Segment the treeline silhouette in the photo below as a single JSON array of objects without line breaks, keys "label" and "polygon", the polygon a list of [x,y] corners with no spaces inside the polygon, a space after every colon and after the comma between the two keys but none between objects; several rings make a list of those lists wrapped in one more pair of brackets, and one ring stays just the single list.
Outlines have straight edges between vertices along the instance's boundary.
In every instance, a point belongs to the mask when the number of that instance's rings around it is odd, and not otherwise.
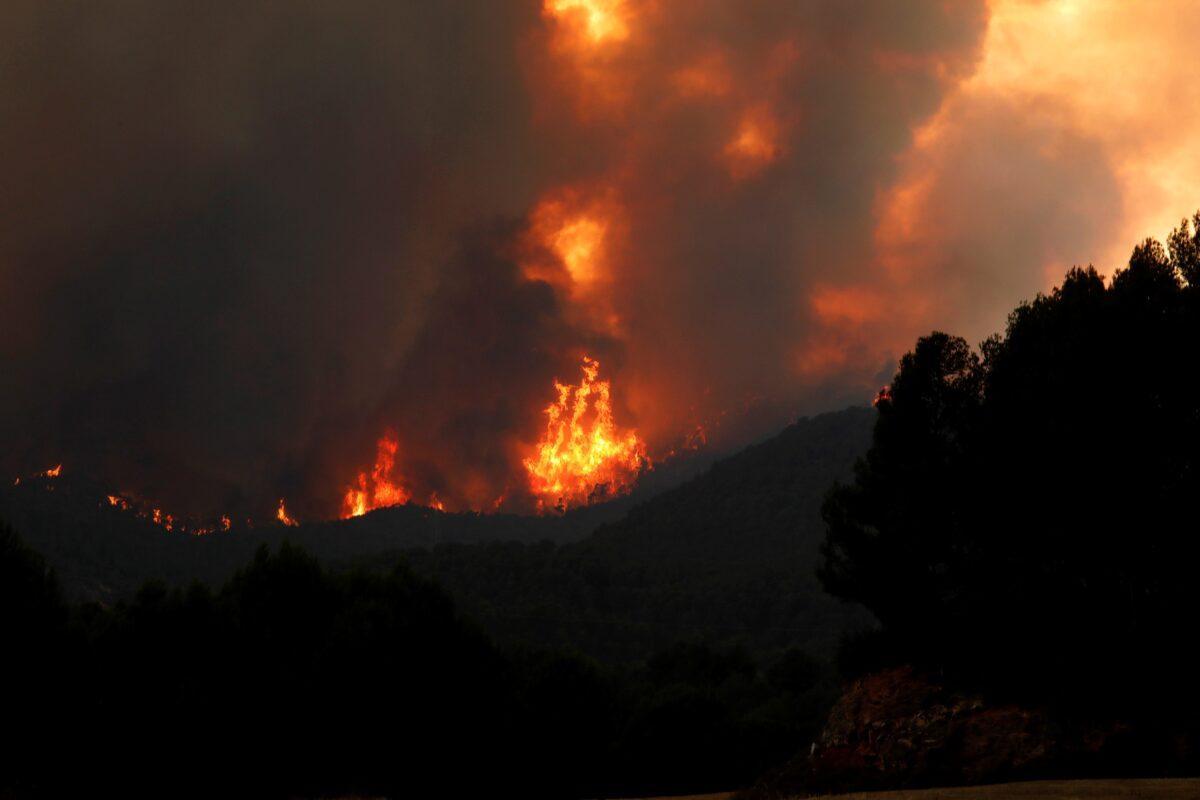
[{"label": "treeline silhouette", "polygon": [[860,670],[899,660],[917,663],[1007,696],[1054,705],[1076,715],[1139,720],[1166,735],[1196,738],[1200,693],[1192,652],[1200,595],[1196,574],[1200,545],[1200,213],[1192,230],[1186,221],[1170,236],[1167,247],[1147,239],[1108,284],[1091,268],[1070,270],[1061,286],[1014,310],[1003,336],[994,336],[974,352],[963,339],[937,332],[922,339],[901,362],[893,384],[880,394],[872,446],[848,483],[830,493],[823,511],[827,532],[820,575],[829,592],[866,605],[882,623],[881,632],[855,641],[844,653],[846,665]]},{"label": "treeline silhouette", "polygon": [[357,570],[333,572],[289,543],[270,554],[265,547],[218,591],[199,584],[180,590],[149,582],[133,598],[109,608],[65,602],[53,573],[10,529],[0,527],[0,635],[5,645],[3,687],[5,729],[10,733],[0,776],[0,794],[22,797],[78,795],[159,796],[465,796],[467,792],[535,797],[571,797],[689,791],[744,784],[812,738],[833,690],[820,664],[794,648],[760,666],[744,651],[681,643],[633,666],[605,666],[567,651],[499,649],[457,610],[440,588],[400,566],[386,573]]}]

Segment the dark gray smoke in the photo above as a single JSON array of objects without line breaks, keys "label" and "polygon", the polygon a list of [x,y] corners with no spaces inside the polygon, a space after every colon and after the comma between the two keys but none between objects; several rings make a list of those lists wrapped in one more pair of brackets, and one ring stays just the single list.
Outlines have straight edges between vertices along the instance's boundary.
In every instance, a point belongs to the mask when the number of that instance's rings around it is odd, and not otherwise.
[{"label": "dark gray smoke", "polygon": [[[888,308],[890,289],[869,316],[836,304],[814,312],[813,297],[849,286],[868,300],[880,274],[876,231],[882,194],[897,180],[916,131],[974,69],[986,22],[984,3],[819,0],[627,2],[629,38],[583,57],[563,48],[570,21],[546,16],[539,2],[153,2],[9,2],[0,13],[1,196],[0,233],[0,435],[4,468],[14,475],[59,461],[185,513],[267,513],[281,495],[301,518],[334,514],[346,484],[374,458],[374,441],[387,428],[398,434],[405,477],[418,499],[433,492],[462,508],[521,493],[521,452],[537,435],[554,378],[574,380],[582,352],[601,358],[624,424],[637,424],[655,449],[664,450],[692,425],[747,406],[754,411],[724,434],[735,442],[801,412],[869,398],[905,339],[876,338],[893,310],[914,330],[937,316]],[[562,188],[615,199],[622,221],[603,296],[620,322],[600,327],[560,285],[527,279],[521,268],[531,208]],[[770,156],[751,164],[730,148],[749,119],[770,129]],[[1037,154],[1001,128],[995,158],[1015,157],[1036,183]],[[1030,290],[985,259],[979,274],[1011,295]],[[964,258],[934,268],[963,280]],[[1085,206],[1056,220],[1057,229],[1094,210]],[[949,217],[961,208],[939,194]]]}]

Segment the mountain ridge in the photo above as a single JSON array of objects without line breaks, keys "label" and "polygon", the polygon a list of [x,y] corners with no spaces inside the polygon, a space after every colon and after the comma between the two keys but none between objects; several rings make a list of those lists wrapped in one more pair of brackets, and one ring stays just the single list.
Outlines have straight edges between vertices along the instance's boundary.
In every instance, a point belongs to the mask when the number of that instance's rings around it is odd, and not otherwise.
[{"label": "mountain ridge", "polygon": [[606,660],[635,660],[682,639],[696,638],[759,651],[778,651],[794,645],[828,656],[844,632],[871,622],[865,614],[826,595],[813,576],[823,527],[818,511],[833,481],[846,478],[869,442],[874,410],[853,407],[799,420],[776,434],[712,463],[687,478],[684,465],[672,467],[687,479],[661,490],[673,477],[662,471],[638,491],[604,504],[542,517],[448,513],[413,505],[381,509],[355,519],[241,530],[198,537],[169,533],[145,519],[108,507],[98,486],[67,475],[0,489],[0,513],[57,572],[69,596],[109,604],[128,596],[149,579],[179,586],[198,580],[216,586],[249,560],[262,545],[275,549],[288,540],[334,567],[364,566],[386,569],[403,559],[417,572],[435,579],[496,639],[504,644],[570,648]]},{"label": "mountain ridge", "polygon": [[819,510],[834,481],[849,477],[854,462],[868,447],[875,413],[870,408],[852,408],[798,420],[775,436],[718,461],[706,472],[637,506],[578,542],[452,544],[371,558],[366,561],[383,569],[402,558],[417,572],[438,580],[497,640],[518,645],[569,647],[605,660],[631,660],[687,637],[764,652],[796,646],[829,657],[845,633],[872,624],[869,615],[826,594],[814,575],[824,529]]}]

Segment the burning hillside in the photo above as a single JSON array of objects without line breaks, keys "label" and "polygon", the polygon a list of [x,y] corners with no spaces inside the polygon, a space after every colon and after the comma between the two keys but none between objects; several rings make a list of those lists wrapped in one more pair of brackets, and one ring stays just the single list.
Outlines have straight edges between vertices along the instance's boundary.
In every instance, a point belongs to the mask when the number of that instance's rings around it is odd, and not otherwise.
[{"label": "burning hillside", "polygon": [[359,473],[355,485],[346,488],[342,508],[342,518],[348,518],[362,515],[374,509],[407,503],[412,496],[394,476],[399,445],[394,435],[389,433],[384,435],[378,442],[378,450],[375,463],[369,474],[365,471]]},{"label": "burning hillside", "polygon": [[629,492],[643,470],[651,468],[643,442],[635,430],[621,430],[614,421],[610,383],[599,379],[600,363],[585,356],[583,360],[583,378],[577,386],[555,383],[559,397],[545,411],[547,418],[546,430],[533,455],[524,461],[530,480],[530,489],[537,498],[539,510],[552,508],[560,511]]},{"label": "burning hillside", "polygon": [[[526,454],[522,458],[523,472],[486,503],[451,510],[488,511],[528,507],[527,500],[538,513],[558,512],[629,493],[642,473],[652,467],[644,441],[634,429],[620,427],[616,422],[611,381],[600,378],[600,362],[585,355],[582,360],[582,376],[577,386],[554,380],[555,399],[544,408],[545,426],[539,439],[514,445]],[[413,502],[442,510],[448,508],[435,489],[429,489],[422,503],[408,487],[399,466],[401,447],[396,433],[390,430],[379,439],[374,466],[359,472],[354,484],[345,489],[341,511],[342,518],[360,516],[375,509]]]}]

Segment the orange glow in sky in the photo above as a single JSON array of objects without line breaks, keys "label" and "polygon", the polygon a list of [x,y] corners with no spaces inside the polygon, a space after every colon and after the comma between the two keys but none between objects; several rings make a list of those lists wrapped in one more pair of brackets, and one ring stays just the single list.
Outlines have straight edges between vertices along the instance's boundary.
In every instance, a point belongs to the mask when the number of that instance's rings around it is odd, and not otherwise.
[{"label": "orange glow in sky", "polygon": [[777,158],[780,154],[778,125],[768,109],[760,107],[749,110],[742,116],[734,135],[726,147],[724,153],[727,159],[730,173],[736,180],[753,176]]},{"label": "orange glow in sky", "polygon": [[623,13],[623,0],[545,0],[544,12],[553,18],[579,26],[591,42],[619,41],[628,38],[629,32]]},{"label": "orange glow in sky", "polygon": [[[1200,18],[1200,7],[1183,3],[1130,3],[1119,0],[994,0],[977,70],[947,99],[939,113],[915,133],[914,151],[927,163],[964,124],[969,106],[985,103],[1012,103],[1028,123],[1047,132],[1047,148],[1055,147],[1049,137],[1059,132],[1097,145],[1106,157],[1121,190],[1122,220],[1092,251],[1076,254],[1078,263],[1092,262],[1107,275],[1125,262],[1134,243],[1149,235],[1160,239],[1200,205],[1200,81],[1195,81],[1192,51]],[[921,167],[894,189],[884,224],[901,236],[923,222],[915,217],[922,192],[928,188],[929,173]],[[1068,263],[1045,264],[1047,285],[1058,280]]]}]

